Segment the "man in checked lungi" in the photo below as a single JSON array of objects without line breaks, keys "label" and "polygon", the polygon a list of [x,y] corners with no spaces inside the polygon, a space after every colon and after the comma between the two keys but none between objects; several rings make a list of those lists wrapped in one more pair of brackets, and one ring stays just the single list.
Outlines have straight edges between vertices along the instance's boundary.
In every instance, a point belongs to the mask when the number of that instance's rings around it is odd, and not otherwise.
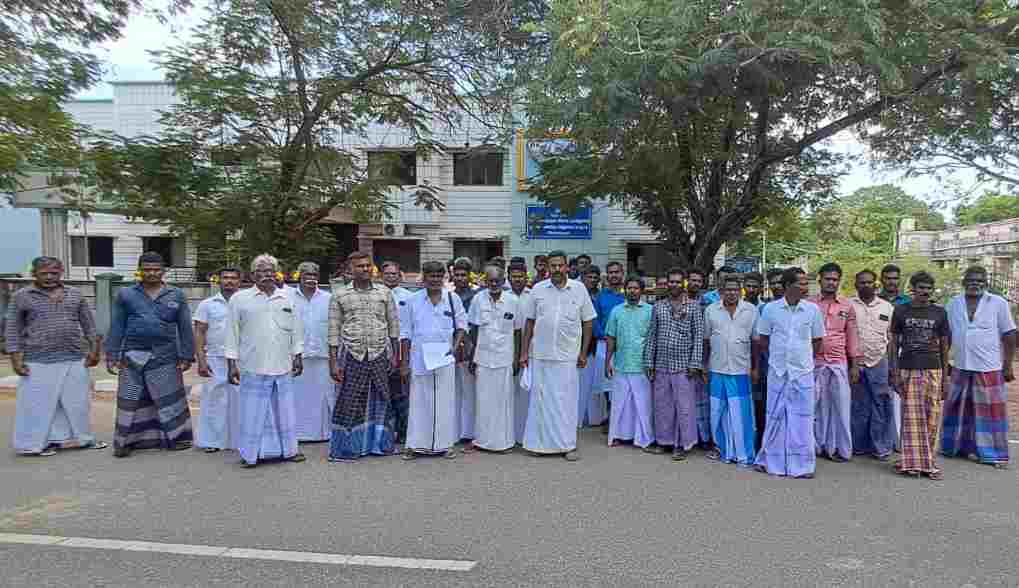
[{"label": "man in checked lungi", "polygon": [[218,273],[220,292],[202,301],[194,313],[194,327],[199,376],[213,379],[205,384],[201,392],[199,419],[196,444],[209,453],[235,448],[239,437],[238,387],[229,383],[225,346],[229,300],[239,289],[242,274],[237,268],[223,268]]},{"label": "man in checked lungi", "polygon": [[336,405],[332,420],[332,436],[329,461],[351,461],[367,455],[388,455],[393,453],[396,440],[392,425],[390,404],[393,400],[390,381],[399,333],[399,321],[396,302],[390,289],[371,280],[372,259],[367,253],[358,251],[348,257],[353,277],[350,286],[335,290],[330,304],[328,338],[331,372],[338,389]]},{"label": "man in checked lungi", "polygon": [[1008,444],[1007,383],[1014,380],[1012,363],[1016,345],[1016,327],[1006,299],[986,291],[988,283],[986,270],[978,265],[966,269],[963,279],[964,294],[954,297],[947,306],[952,340],[952,374],[951,387],[945,400],[942,451],[948,457],[968,457],[974,461],[1005,470],[1009,461]]},{"label": "man in checked lungi", "polygon": [[891,378],[902,400],[902,455],[895,467],[900,474],[913,477],[925,475],[935,480],[941,480],[943,475],[936,462],[936,452],[943,402],[949,383],[949,354],[950,336],[948,315],[945,309],[929,302],[935,286],[934,278],[925,272],[918,272],[909,278],[915,296],[911,301],[894,307],[891,329]]},{"label": "man in checked lungi", "polygon": [[105,448],[108,444],[96,441],[90,424],[91,380],[88,368],[99,364],[99,349],[93,314],[79,289],[62,284],[63,263],[54,257],[38,257],[31,262],[34,284],[18,291],[9,305],[6,321],[5,338],[13,369],[19,377],[17,392],[13,447],[18,455],[47,457],[55,454],[54,448]]},{"label": "man in checked lungi", "polygon": [[141,275],[140,283],[119,290],[113,304],[110,334],[106,342],[106,369],[112,374],[118,374],[117,412],[114,442],[114,457],[127,457],[135,449],[161,448],[171,450],[182,450],[192,447],[192,429],[186,392],[181,375],[189,369],[194,355],[194,343],[191,315],[184,292],[163,282],[165,267],[163,258],[156,252],[148,252],[139,257],[138,270]]}]

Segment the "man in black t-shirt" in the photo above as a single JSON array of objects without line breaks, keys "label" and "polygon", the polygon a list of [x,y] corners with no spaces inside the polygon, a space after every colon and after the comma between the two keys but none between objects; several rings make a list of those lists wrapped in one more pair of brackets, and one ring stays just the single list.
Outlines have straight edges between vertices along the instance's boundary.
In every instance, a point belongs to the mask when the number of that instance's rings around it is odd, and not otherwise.
[{"label": "man in black t-shirt", "polygon": [[891,328],[892,368],[889,373],[902,400],[902,422],[901,433],[902,457],[896,467],[900,474],[911,476],[926,475],[932,479],[941,479],[942,474],[935,461],[935,455],[943,401],[949,380],[947,375],[950,332],[947,313],[943,307],[931,304],[930,296],[934,289],[934,278],[925,272],[918,272],[909,279],[914,295],[910,303],[896,306],[893,315]]}]

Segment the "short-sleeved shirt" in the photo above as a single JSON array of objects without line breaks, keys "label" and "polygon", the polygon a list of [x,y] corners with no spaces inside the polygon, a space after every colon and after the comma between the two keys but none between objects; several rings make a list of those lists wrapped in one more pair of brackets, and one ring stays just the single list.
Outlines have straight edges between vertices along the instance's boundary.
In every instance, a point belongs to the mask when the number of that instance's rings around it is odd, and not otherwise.
[{"label": "short-sleeved shirt", "polygon": [[796,305],[791,307],[786,299],[782,298],[767,305],[763,315],[760,319],[758,331],[760,335],[769,337],[769,367],[779,375],[789,374],[796,377],[813,372],[815,366],[812,340],[825,337],[824,321],[821,313],[816,304],[806,300],[800,300]]},{"label": "short-sleeved shirt", "polygon": [[751,355],[751,346],[755,325],[758,319],[758,313],[753,304],[740,300],[735,312],[732,316],[721,301],[710,305],[705,310],[705,329],[704,338],[710,341],[709,371],[727,375],[738,375],[749,374],[752,366]]},{"label": "short-sleeved shirt", "polygon": [[890,302],[876,296],[869,302],[865,302],[857,296],[850,299],[856,315],[857,327],[859,335],[860,353],[863,365],[869,368],[874,367],[886,358],[890,329],[894,308]]},{"label": "short-sleeved shirt", "polygon": [[219,293],[204,300],[199,304],[193,317],[194,321],[207,325],[205,341],[205,352],[208,357],[225,357],[225,348],[228,313],[228,302],[223,294]]},{"label": "short-sleeved shirt", "polygon": [[1001,336],[1016,329],[1007,301],[1002,297],[985,292],[979,301],[973,320],[969,320],[965,295],[956,296],[948,303],[946,310],[948,314],[952,340],[952,363],[955,368],[969,371],[984,372],[1000,371],[1003,366]]},{"label": "short-sleeved shirt", "polygon": [[593,323],[593,337],[597,339],[603,339],[606,335],[606,327],[613,309],[617,306],[625,303],[625,296],[621,293],[617,292],[610,288],[602,288],[594,298],[593,303],[597,316]]},{"label": "short-sleeved shirt", "polygon": [[478,339],[474,359],[478,365],[489,368],[499,368],[512,366],[514,357],[514,331],[522,329],[525,322],[519,299],[511,292],[504,291],[497,302],[492,299],[490,292],[486,290],[476,295],[468,312],[468,324],[478,326]]},{"label": "short-sleeved shirt", "polygon": [[625,303],[614,307],[606,327],[606,336],[615,338],[615,352],[613,358],[613,366],[619,373],[643,373],[645,369],[643,358],[645,345],[649,331],[652,313],[652,306],[644,302],[640,302],[636,305]]},{"label": "short-sleeved shirt", "polygon": [[847,298],[839,296],[828,298],[818,296],[810,300],[818,306],[824,320],[825,335],[818,353],[815,357],[815,363],[832,365],[837,364],[845,365],[849,359],[855,359],[859,356],[858,343],[858,327],[854,308]]},{"label": "short-sleeved shirt", "polygon": [[318,288],[309,301],[300,288],[294,288],[290,293],[298,317],[302,320],[304,328],[304,341],[303,358],[326,358],[329,354],[328,349],[329,313],[331,298],[331,294]]},{"label": "short-sleeved shirt", "polygon": [[426,375],[431,372],[425,368],[423,343],[444,343],[452,348],[453,339],[455,330],[465,330],[467,325],[466,311],[458,295],[447,290],[442,290],[442,296],[438,304],[433,304],[426,289],[422,289],[404,301],[400,316],[400,340],[411,340],[410,366],[414,375]]},{"label": "short-sleeved shirt", "polygon": [[940,353],[940,338],[950,336],[947,311],[938,305],[915,306],[907,304],[894,307],[891,331],[897,335],[900,349],[897,366],[901,369],[914,369],[919,370],[943,368]]},{"label": "short-sleeved shirt", "polygon": [[549,361],[576,361],[581,351],[583,322],[591,321],[597,316],[588,292],[582,283],[575,280],[567,280],[562,288],[556,287],[551,280],[545,280],[535,285],[530,294],[524,314],[528,320],[535,320],[534,324],[530,355],[534,359]]},{"label": "short-sleeved shirt", "polygon": [[897,306],[905,304],[909,304],[912,300],[910,296],[900,293],[894,296],[889,293],[885,291],[881,291],[877,296],[889,302],[894,306]]}]

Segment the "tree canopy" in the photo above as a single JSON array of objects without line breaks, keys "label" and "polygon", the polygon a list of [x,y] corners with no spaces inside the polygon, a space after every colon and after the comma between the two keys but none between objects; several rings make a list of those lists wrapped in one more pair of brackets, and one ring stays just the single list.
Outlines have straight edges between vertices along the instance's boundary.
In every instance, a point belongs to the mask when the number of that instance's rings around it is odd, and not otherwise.
[{"label": "tree canopy", "polygon": [[1019,218],[1019,196],[990,192],[986,192],[971,203],[960,204],[955,210],[956,220],[960,225],[969,225]]},{"label": "tree canopy", "polygon": [[[542,3],[525,0],[485,0],[467,3],[407,2],[395,0],[212,0],[206,17],[190,40],[158,56],[181,101],[161,119],[165,130],[160,136],[135,138],[106,137],[94,143],[87,170],[120,212],[160,223],[196,238],[208,261],[242,260],[262,251],[271,251],[290,262],[332,251],[333,235],[320,223],[338,206],[350,211],[356,222],[383,220],[387,212],[391,187],[384,166],[369,167],[366,154],[358,149],[372,130],[382,129],[424,154],[446,149],[440,131],[473,125],[478,134],[497,133],[508,106],[515,64],[536,38],[520,26],[541,18]],[[422,206],[441,206],[435,186],[420,184],[412,197]]]},{"label": "tree canopy", "polygon": [[[995,78],[1011,61],[1019,13],[1005,2],[956,0],[934,3],[885,1],[775,0],[721,3],[709,1],[629,0],[607,3],[566,0],[554,3],[547,19],[537,27],[550,41],[547,53],[536,56],[543,64],[528,91],[527,117],[533,133],[565,128],[576,143],[575,151],[545,160],[534,194],[568,208],[591,198],[607,198],[618,203],[657,233],[667,248],[684,263],[708,267],[721,244],[741,237],[747,226],[779,207],[815,207],[833,198],[842,160],[828,141],[843,130],[867,137],[869,126],[894,122],[920,134],[939,114],[957,107],[961,96],[954,89],[967,82],[986,103],[1003,99],[978,82]],[[889,116],[908,110],[913,118]]]}]

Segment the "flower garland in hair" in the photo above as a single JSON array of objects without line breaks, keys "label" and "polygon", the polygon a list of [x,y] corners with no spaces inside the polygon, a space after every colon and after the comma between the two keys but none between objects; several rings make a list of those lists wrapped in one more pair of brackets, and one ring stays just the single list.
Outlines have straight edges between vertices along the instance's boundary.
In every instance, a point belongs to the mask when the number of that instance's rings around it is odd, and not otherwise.
[{"label": "flower garland in hair", "polygon": [[143,281],[144,277],[144,273],[140,270],[136,270],[134,274],[134,276],[135,280],[139,282]]},{"label": "flower garland in hair", "polygon": [[291,273],[291,281],[298,282],[299,282],[301,277],[301,273],[299,271],[295,271]]},{"label": "flower garland in hair", "polygon": [[487,276],[482,272],[472,272],[468,274],[469,285],[473,287],[479,287],[483,283]]},{"label": "flower garland in hair", "polygon": [[214,274],[209,278],[209,282],[213,284],[218,284],[220,281],[219,275]]},{"label": "flower garland in hair", "polygon": [[277,282],[281,282],[284,281],[285,276],[284,276],[283,272],[277,271],[274,276],[274,277]]}]

